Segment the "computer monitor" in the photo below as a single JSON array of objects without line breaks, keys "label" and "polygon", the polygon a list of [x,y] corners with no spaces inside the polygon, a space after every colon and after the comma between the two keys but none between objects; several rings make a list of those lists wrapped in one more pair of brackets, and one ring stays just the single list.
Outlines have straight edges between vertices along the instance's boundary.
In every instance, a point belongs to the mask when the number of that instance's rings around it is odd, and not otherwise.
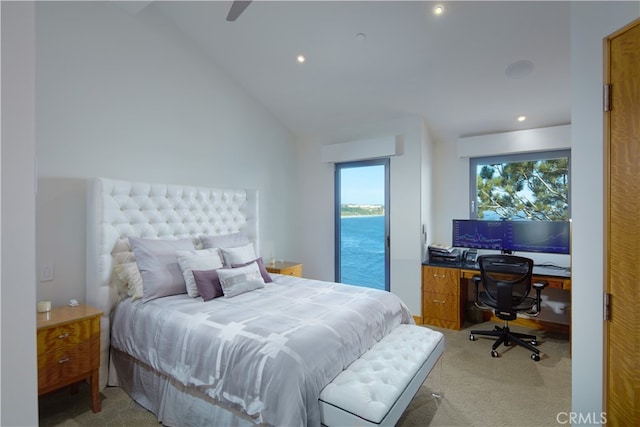
[{"label": "computer monitor", "polygon": [[503,250],[504,221],[486,220],[466,220],[454,219],[452,226],[453,233],[452,246],[456,247],[482,249]]},{"label": "computer monitor", "polygon": [[564,254],[570,254],[570,221],[504,221],[504,250],[511,251],[536,252]]}]

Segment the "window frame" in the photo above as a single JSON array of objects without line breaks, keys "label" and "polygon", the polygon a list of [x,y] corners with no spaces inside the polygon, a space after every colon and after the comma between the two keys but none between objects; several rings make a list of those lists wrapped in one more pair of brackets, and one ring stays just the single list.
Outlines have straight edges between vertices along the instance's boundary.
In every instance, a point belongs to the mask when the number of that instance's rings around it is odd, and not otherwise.
[{"label": "window frame", "polygon": [[561,158],[568,158],[568,179],[569,183],[567,196],[568,204],[568,220],[571,216],[571,149],[564,149],[560,150],[554,150],[498,155],[475,157],[469,158],[469,195],[468,199],[469,219],[478,219],[477,212],[477,190],[478,165],[494,164],[499,163],[513,163],[529,161],[546,160]]}]

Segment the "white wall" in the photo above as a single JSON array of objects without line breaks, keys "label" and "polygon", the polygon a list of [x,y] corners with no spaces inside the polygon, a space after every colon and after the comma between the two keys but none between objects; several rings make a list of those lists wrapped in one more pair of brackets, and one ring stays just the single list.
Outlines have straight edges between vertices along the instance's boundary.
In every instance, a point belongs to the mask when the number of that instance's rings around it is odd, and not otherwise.
[{"label": "white wall", "polygon": [[85,301],[85,195],[87,178],[98,176],[138,181],[226,187],[258,188],[260,194],[261,248],[264,257],[276,250],[280,258],[295,259],[296,255],[292,226],[297,220],[294,138],[277,120],[196,49],[150,5],[137,14],[130,14],[113,2],[39,2],[36,7],[37,98],[36,151],[38,162],[37,235],[37,265],[54,264],[54,280],[37,284],[37,299],[51,299],[54,305],[64,304],[71,298]]},{"label": "white wall", "polygon": [[378,138],[393,135],[402,135],[404,139],[404,153],[390,158],[390,237],[391,241],[390,262],[390,290],[402,298],[414,315],[421,315],[420,299],[422,250],[421,237],[423,197],[430,197],[422,191],[423,180],[421,175],[422,167],[423,148],[431,143],[423,120],[417,117],[403,119],[362,125],[336,130],[326,135],[300,138],[298,142],[298,169],[305,172],[299,174],[300,202],[298,215],[304,219],[297,234],[302,243],[299,261],[303,262],[305,276],[323,280],[334,280],[334,164],[321,162],[321,147],[325,145]]},{"label": "white wall", "polygon": [[572,272],[572,326],[572,411],[584,414],[601,412],[603,395],[603,330],[602,311],[604,248],[603,231],[603,193],[604,159],[602,96],[603,74],[603,39],[640,15],[640,2],[571,2],[572,123],[573,133],[572,166],[573,265]]},{"label": "white wall", "polygon": [[38,424],[37,399],[35,292],[33,266],[35,262],[35,212],[34,133],[35,87],[34,83],[35,61],[34,8],[32,3],[22,2],[2,2],[0,6],[2,50],[2,110],[1,177],[1,261],[0,312],[1,316],[0,389],[0,426],[33,426]]}]

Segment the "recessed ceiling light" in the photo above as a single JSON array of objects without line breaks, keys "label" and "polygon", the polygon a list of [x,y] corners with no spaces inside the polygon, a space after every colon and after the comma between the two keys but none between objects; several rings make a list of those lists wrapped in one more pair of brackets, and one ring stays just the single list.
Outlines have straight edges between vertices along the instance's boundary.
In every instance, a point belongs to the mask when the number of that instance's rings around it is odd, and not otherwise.
[{"label": "recessed ceiling light", "polygon": [[521,115],[516,118],[516,119],[518,122],[522,122],[526,120],[528,118],[524,115]]},{"label": "recessed ceiling light", "polygon": [[433,11],[434,15],[441,15],[445,12],[445,8],[444,5],[440,4],[439,4],[435,6],[434,5]]},{"label": "recessed ceiling light", "polygon": [[306,59],[304,55],[300,54],[299,54],[296,59],[298,63],[304,63]]},{"label": "recessed ceiling light", "polygon": [[366,38],[366,34],[365,34],[361,32],[356,34],[356,39],[360,41],[364,41]]}]

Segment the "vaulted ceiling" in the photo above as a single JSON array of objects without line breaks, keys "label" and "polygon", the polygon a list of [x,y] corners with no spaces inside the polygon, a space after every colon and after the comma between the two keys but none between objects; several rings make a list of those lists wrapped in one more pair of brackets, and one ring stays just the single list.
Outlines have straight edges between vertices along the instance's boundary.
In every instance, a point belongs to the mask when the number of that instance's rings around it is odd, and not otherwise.
[{"label": "vaulted ceiling", "polygon": [[[338,127],[415,115],[424,117],[434,138],[440,141],[455,141],[458,137],[556,125],[570,123],[570,2],[546,1],[449,2],[391,1],[253,1],[234,23],[226,21],[231,1],[158,1],[145,6],[155,8],[182,31],[223,70],[267,108],[294,133],[304,135],[327,132]],[[435,4],[444,4],[444,14],[434,15]],[[300,64],[296,58],[302,53],[306,61]],[[528,120],[517,122],[518,115],[526,115]]]}]

